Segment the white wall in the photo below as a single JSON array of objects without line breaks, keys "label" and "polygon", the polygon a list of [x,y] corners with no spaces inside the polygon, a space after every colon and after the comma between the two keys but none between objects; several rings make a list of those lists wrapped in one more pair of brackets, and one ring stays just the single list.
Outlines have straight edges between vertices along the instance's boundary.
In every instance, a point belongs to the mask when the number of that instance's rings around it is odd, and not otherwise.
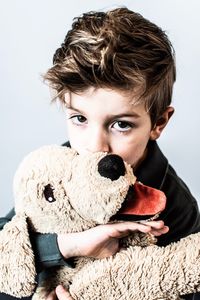
[{"label": "white wall", "polygon": [[199,0],[184,1],[180,0],[170,0],[166,1],[152,0],[119,1],[109,0],[94,1],[90,0],[85,1],[77,0],[70,1],[64,0],[1,0],[0,6],[0,144],[0,215],[4,214],[13,206],[12,187],[12,179],[17,166],[25,154],[41,145],[53,143],[62,143],[67,137],[64,113],[55,105],[49,105],[50,97],[48,89],[42,82],[40,74],[45,72],[51,65],[52,56],[55,50],[61,43],[74,17],[89,10],[98,10],[123,5],[142,14],[165,29],[174,45],[177,56],[177,63],[178,77],[174,92],[174,104],[176,112],[171,123],[160,140],[160,144],[165,153],[182,178],[187,182],[196,197],[200,199],[199,171],[200,167],[199,159],[200,147],[199,135],[200,123],[199,113],[200,109],[200,92],[199,88],[200,70],[200,38],[199,34],[200,22],[199,14],[200,8]]}]

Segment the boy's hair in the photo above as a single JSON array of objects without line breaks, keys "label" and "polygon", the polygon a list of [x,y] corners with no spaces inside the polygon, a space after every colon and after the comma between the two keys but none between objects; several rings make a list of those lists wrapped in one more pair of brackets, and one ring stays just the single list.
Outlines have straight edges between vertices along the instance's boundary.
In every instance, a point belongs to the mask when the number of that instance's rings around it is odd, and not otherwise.
[{"label": "boy's hair", "polygon": [[144,101],[146,109],[150,114],[153,125],[162,113],[171,102],[173,86],[176,75],[174,53],[173,48],[165,33],[157,26],[141,16],[141,15],[125,8],[120,8],[105,12],[91,12],[83,14],[81,17],[75,18],[71,29],[67,34],[63,43],[56,51],[53,58],[53,65],[43,77],[56,92],[56,96],[63,102],[65,93],[74,92],[81,92],[90,87],[98,88],[103,87],[133,92],[139,90],[139,96],[138,101]]}]

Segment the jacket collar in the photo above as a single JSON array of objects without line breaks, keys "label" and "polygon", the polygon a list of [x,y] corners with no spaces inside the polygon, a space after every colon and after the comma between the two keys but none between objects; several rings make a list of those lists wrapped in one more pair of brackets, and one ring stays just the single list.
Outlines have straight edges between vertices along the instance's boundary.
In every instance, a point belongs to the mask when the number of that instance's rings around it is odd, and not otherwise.
[{"label": "jacket collar", "polygon": [[137,178],[137,180],[146,185],[157,189],[162,189],[162,186],[166,176],[166,174],[168,170],[168,161],[161,151],[156,141],[149,141],[147,155],[145,159],[140,165],[137,170],[136,169],[135,175]]}]

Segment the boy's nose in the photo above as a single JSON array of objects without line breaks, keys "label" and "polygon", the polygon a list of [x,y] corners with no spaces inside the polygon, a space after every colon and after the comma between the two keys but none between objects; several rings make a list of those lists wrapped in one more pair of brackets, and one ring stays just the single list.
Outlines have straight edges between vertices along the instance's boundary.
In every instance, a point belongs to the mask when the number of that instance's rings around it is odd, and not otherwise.
[{"label": "boy's nose", "polygon": [[87,146],[87,150],[90,152],[110,152],[110,149],[109,142],[108,138],[106,134],[102,132],[95,132],[89,136],[89,140]]}]

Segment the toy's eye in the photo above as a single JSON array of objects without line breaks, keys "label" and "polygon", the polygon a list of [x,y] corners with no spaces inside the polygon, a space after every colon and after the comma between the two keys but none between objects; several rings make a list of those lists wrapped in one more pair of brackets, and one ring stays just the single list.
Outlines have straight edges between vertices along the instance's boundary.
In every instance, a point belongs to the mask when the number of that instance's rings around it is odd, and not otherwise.
[{"label": "toy's eye", "polygon": [[47,185],[46,185],[43,192],[45,197],[47,201],[51,203],[56,201],[56,198],[55,200],[53,191],[54,190],[50,184],[49,184]]}]

